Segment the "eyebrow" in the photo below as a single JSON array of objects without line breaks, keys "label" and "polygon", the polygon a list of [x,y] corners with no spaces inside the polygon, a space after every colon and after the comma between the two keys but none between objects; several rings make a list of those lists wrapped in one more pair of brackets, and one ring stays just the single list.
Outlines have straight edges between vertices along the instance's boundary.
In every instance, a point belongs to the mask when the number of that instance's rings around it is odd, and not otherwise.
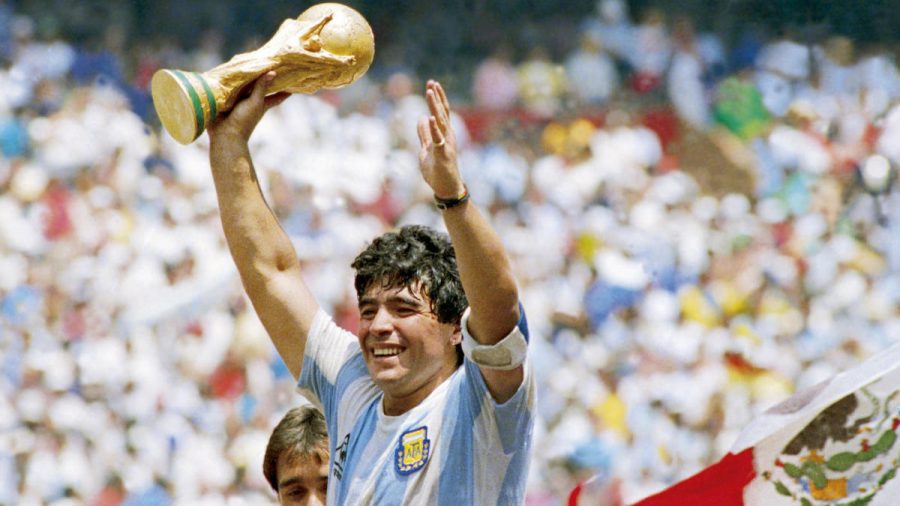
[{"label": "eyebrow", "polygon": [[295,476],[278,483],[279,489],[285,488],[295,484],[296,483],[304,481],[299,477]]},{"label": "eyebrow", "polygon": [[[419,299],[416,299],[412,297],[397,294],[387,297],[386,302],[389,303],[395,303],[397,302],[409,305],[418,306],[423,302]],[[359,301],[359,307],[362,307],[366,305],[377,305],[377,299],[373,297],[362,297]]]},{"label": "eyebrow", "polygon": [[[303,482],[303,478],[295,476],[278,483],[278,489],[281,490],[289,487],[297,483]],[[328,476],[320,476],[315,480],[319,485],[323,482],[327,483],[328,479]]]}]

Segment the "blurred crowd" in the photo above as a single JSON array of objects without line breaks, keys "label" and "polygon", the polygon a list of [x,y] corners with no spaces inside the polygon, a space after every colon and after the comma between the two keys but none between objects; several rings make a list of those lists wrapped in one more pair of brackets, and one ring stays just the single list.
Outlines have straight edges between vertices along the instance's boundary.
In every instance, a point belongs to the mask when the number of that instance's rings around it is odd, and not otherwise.
[{"label": "blurred crowd", "polygon": [[[601,0],[579,29],[577,49],[560,62],[536,45],[520,60],[502,46],[468,77],[472,87],[452,98],[465,178],[474,200],[489,212],[513,259],[533,336],[530,355],[540,389],[528,504],[561,505],[572,486],[588,478],[607,505],[634,501],[715,462],[727,451],[740,429],[767,407],[877,353],[900,338],[900,205],[896,177],[900,156],[900,77],[892,53],[833,35],[811,43],[791,37],[759,38],[751,33],[729,48],[713,33],[696,33],[690,19],[651,9],[635,21],[621,0]],[[260,470],[268,433],[286,410],[303,401],[245,298],[223,240],[208,162],[207,137],[183,147],[159,130],[147,90],[152,72],[160,67],[205,70],[225,59],[214,32],[195,50],[148,43],[124,54],[122,34],[111,31],[101,47],[83,48],[38,31],[33,21],[0,2],[0,482],[0,504],[258,504],[274,501]],[[304,276],[321,303],[346,329],[355,330],[357,314],[349,263],[370,239],[399,224],[443,225],[417,169],[415,122],[427,112],[419,75],[398,69],[340,90],[293,97],[266,115],[250,142],[262,187],[304,263]]]}]

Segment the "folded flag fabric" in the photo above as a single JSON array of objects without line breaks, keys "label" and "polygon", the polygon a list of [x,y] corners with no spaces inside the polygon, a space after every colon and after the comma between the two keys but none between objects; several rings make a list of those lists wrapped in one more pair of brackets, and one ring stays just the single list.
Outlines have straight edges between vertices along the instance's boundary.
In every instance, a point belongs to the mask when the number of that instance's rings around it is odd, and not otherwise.
[{"label": "folded flag fabric", "polygon": [[799,393],[770,409],[743,430],[729,453],[719,462],[655,495],[638,502],[633,506],[724,505],[772,506],[789,505],[814,506],[895,506],[900,503],[900,480],[896,476],[900,461],[900,445],[896,442],[900,421],[900,345],[895,345],[852,369],[843,372],[807,391]]}]

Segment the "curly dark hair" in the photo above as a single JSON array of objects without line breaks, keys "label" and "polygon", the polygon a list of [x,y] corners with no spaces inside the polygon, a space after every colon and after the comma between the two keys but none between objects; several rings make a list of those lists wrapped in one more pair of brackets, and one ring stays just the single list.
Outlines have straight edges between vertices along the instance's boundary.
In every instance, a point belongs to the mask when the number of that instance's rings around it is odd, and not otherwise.
[{"label": "curly dark hair", "polygon": [[441,323],[459,323],[467,303],[460,279],[453,247],[447,235],[421,225],[407,225],[395,232],[389,232],[377,238],[362,252],[357,256],[351,265],[356,271],[354,283],[359,300],[374,283],[381,283],[383,288],[418,287],[427,296],[432,310]]}]

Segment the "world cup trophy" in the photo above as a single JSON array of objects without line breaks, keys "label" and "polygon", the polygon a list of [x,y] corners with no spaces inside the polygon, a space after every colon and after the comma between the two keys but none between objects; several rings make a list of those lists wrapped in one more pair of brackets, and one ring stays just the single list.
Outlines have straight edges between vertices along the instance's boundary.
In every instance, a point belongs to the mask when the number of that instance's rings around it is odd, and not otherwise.
[{"label": "world cup trophy", "polygon": [[374,36],[368,23],[360,13],[350,7],[336,3],[323,3],[312,6],[295,19],[286,19],[271,39],[257,50],[236,55],[231,60],[208,71],[201,73],[170,69],[160,69],[152,77],[151,88],[154,105],[163,127],[180,144],[192,143],[218,115],[231,109],[239,99],[244,88],[269,71],[276,71],[276,77],[268,89],[268,93],[312,93],[323,88],[340,88],[353,82],[367,71],[374,57]]}]

